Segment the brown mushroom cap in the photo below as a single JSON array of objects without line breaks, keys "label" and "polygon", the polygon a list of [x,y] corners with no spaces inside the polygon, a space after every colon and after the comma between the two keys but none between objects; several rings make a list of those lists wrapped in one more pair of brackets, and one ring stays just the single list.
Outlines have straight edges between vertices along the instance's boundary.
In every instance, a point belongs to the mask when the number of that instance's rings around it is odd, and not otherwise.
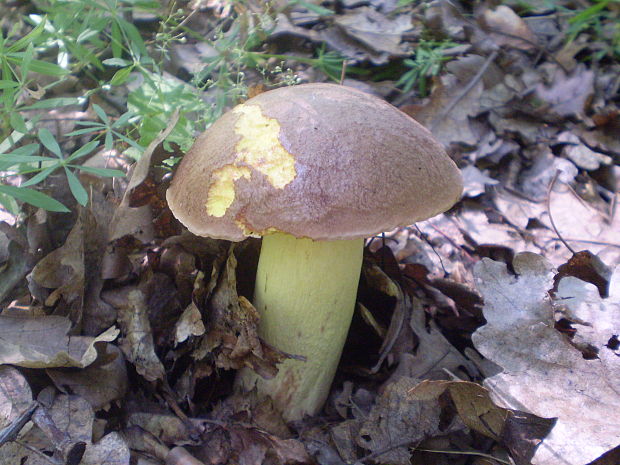
[{"label": "brown mushroom cap", "polygon": [[362,238],[431,217],[450,208],[460,197],[462,190],[460,171],[431,133],[414,120],[383,100],[351,88],[332,84],[305,84],[262,93],[226,113],[198,138],[179,166],[167,195],[169,205],[176,217],[194,234],[239,242],[250,235],[261,235],[279,231],[316,240],[333,240]]}]

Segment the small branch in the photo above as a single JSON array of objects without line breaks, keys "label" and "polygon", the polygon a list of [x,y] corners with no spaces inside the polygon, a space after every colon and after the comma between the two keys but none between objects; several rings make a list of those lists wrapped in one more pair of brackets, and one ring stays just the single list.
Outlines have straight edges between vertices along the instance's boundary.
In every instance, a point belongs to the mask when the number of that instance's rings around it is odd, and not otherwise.
[{"label": "small branch", "polygon": [[0,431],[0,447],[8,442],[15,441],[20,431],[31,418],[33,414],[38,407],[38,403],[34,402],[25,411],[9,425],[1,430]]}]

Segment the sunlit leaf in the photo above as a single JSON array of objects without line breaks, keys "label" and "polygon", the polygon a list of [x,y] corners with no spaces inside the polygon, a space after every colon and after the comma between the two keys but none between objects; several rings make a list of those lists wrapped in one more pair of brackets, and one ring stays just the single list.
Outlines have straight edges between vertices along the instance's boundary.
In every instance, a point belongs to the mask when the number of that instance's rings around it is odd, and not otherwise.
[{"label": "sunlit leaf", "polygon": [[3,193],[21,201],[28,203],[36,207],[45,209],[45,210],[57,212],[70,212],[70,210],[61,203],[54,199],[42,193],[35,190],[22,187],[8,186],[0,184],[0,193]]},{"label": "sunlit leaf", "polygon": [[47,128],[41,128],[38,133],[38,137],[42,144],[51,152],[56,155],[60,158],[62,158],[62,152],[60,147],[58,143],[54,137],[51,133]]},{"label": "sunlit leaf", "polygon": [[65,167],[65,171],[70,189],[74,197],[80,205],[85,206],[88,201],[88,193],[82,185],[76,175],[72,171]]}]

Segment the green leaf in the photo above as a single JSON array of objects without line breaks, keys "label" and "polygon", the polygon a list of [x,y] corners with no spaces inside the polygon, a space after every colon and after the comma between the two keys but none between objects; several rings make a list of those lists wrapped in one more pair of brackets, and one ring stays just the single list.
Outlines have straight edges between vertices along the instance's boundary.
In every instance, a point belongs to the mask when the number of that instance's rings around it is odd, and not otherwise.
[{"label": "green leaf", "polygon": [[91,141],[86,144],[71,154],[65,161],[66,163],[89,154],[99,145],[99,141]]},{"label": "green leaf", "polygon": [[116,72],[110,81],[110,84],[116,86],[120,85],[125,83],[129,77],[133,69],[133,66],[121,69]]},{"label": "green leaf", "polygon": [[112,150],[113,146],[113,137],[111,132],[107,132],[105,136],[104,143],[105,149],[108,150]]},{"label": "green leaf", "polygon": [[81,99],[77,98],[51,98],[49,99],[42,100],[34,104],[25,107],[21,107],[20,110],[46,109],[78,104],[80,103]]},{"label": "green leaf", "polygon": [[70,189],[73,195],[80,205],[85,206],[88,201],[88,194],[87,192],[73,172],[66,167],[65,166],[65,171]]},{"label": "green leaf", "polygon": [[32,31],[20,39],[16,41],[9,47],[7,47],[7,52],[10,53],[15,52],[19,50],[23,50],[25,48],[30,44],[42,33],[45,26],[45,17]]},{"label": "green leaf", "polygon": [[125,67],[131,65],[131,62],[128,61],[121,58],[111,58],[104,60],[102,63],[107,66]]},{"label": "green leaf", "polygon": [[103,168],[98,168],[80,165],[69,165],[82,171],[99,176],[106,177],[123,177],[127,175],[122,170]]},{"label": "green leaf", "polygon": [[42,144],[51,152],[61,158],[63,157],[62,152],[58,143],[54,137],[51,133],[47,128],[41,128],[38,133],[38,137]]},{"label": "green leaf", "polygon": [[330,10],[319,5],[314,4],[307,1],[302,0],[298,0],[293,2],[293,4],[297,4],[305,8],[310,12],[317,14],[321,16],[327,16],[334,15],[334,11]]},{"label": "green leaf", "polygon": [[66,134],[63,135],[67,136],[74,136],[92,133],[98,132],[100,130],[106,128],[103,126],[101,127],[89,127],[82,129],[76,130]]},{"label": "green leaf", "polygon": [[0,80],[0,90],[4,89],[15,88],[20,86],[21,85],[17,82],[10,80]]},{"label": "green leaf", "polygon": [[121,58],[123,50],[122,45],[122,36],[118,22],[114,21],[111,28],[111,34],[112,38],[111,43],[112,53],[114,58]]},{"label": "green leaf", "polygon": [[37,184],[45,179],[54,171],[60,166],[60,163],[57,163],[41,171],[34,176],[30,179],[22,183],[22,187],[28,187]]},{"label": "green leaf", "polygon": [[42,193],[35,190],[22,187],[8,186],[0,184],[0,192],[14,198],[30,204],[36,207],[45,209],[45,210],[57,212],[70,212],[70,210],[61,203],[45,194]]},{"label": "green leaf", "polygon": [[11,113],[9,119],[11,127],[15,130],[24,134],[28,132],[28,127],[27,129],[26,123],[20,113],[15,111]]},{"label": "green leaf", "polygon": [[39,144],[33,143],[29,144],[27,144],[18,148],[7,154],[2,154],[1,156],[7,155],[30,156],[37,152],[39,148]]},{"label": "green leaf", "polygon": [[25,77],[30,70],[30,66],[33,60],[34,54],[34,48],[32,43],[30,43],[27,48],[23,55],[21,65],[21,75]]},{"label": "green leaf", "polygon": [[[46,62],[41,60],[33,59],[30,63],[30,71],[45,75],[59,77],[68,74],[70,71],[52,63]],[[14,52],[16,53],[7,54],[5,59],[17,65],[21,65],[24,57],[24,52]]]},{"label": "green leaf", "polygon": [[102,107],[96,104],[93,104],[93,108],[95,112],[103,122],[107,125],[109,125],[109,119]]}]

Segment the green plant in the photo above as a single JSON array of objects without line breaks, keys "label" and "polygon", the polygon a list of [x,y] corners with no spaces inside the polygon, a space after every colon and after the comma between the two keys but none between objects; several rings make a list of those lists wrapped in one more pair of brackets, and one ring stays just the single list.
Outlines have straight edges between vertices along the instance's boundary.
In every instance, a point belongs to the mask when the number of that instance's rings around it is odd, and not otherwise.
[{"label": "green plant", "polygon": [[[15,214],[18,210],[16,200],[57,211],[65,211],[66,207],[34,189],[54,171],[64,172],[78,202],[83,204],[86,198],[74,172],[88,169],[79,167],[80,158],[92,152],[77,151],[63,158],[61,149],[77,142],[85,147],[102,147],[137,159],[148,145],[168,124],[173,113],[180,110],[178,122],[165,141],[177,143],[184,151],[192,144],[196,134],[204,130],[229,106],[247,95],[247,73],[253,69],[263,74],[265,82],[276,78],[279,83],[294,84],[298,79],[285,62],[295,61],[320,69],[333,80],[339,80],[344,58],[320,46],[312,58],[265,53],[259,49],[274,26],[276,13],[269,1],[262,4],[262,12],[243,0],[236,1],[226,11],[229,16],[216,21],[213,35],[206,38],[187,27],[184,13],[171,1],[165,10],[157,0],[31,0],[33,7],[26,16],[19,16],[6,28],[7,20],[0,17],[0,91],[0,203]],[[214,52],[186,82],[164,72],[165,63],[171,44],[183,42],[189,38],[207,42]],[[76,121],[77,128],[65,134],[51,135],[37,130],[37,111],[59,109],[71,105],[89,106],[97,117],[91,120]],[[139,30],[131,17],[140,10],[159,17],[159,27],[154,31]],[[50,96],[69,77],[74,79],[78,86],[72,97]],[[325,16],[332,11],[303,1],[295,2]],[[117,93],[128,91],[126,102],[113,101],[112,95]],[[98,100],[113,103],[105,108],[91,101],[96,94]],[[101,171],[100,175],[120,175]],[[281,61],[277,66],[272,63],[274,58]],[[46,149],[52,156],[42,155]]]},{"label": "green plant", "polygon": [[[620,4],[620,0],[598,0],[592,5],[577,12],[571,11],[572,15],[568,20],[569,27],[567,33],[567,39],[570,43],[575,40],[580,33],[591,30],[594,36],[607,46],[596,52],[592,57],[593,61],[598,61],[606,55],[610,55],[620,57],[620,25],[617,18],[617,9]],[[612,11],[610,7],[612,4],[616,4],[616,11]]]},{"label": "green plant", "polygon": [[396,83],[396,86],[401,88],[403,92],[408,92],[416,85],[420,95],[426,96],[428,91],[428,79],[439,74],[443,63],[452,58],[441,53],[446,49],[454,46],[454,43],[447,41],[440,42],[432,41],[422,41],[416,49],[413,57],[403,60],[403,64],[410,69],[401,76]]},{"label": "green plant", "polygon": [[[112,177],[125,176],[122,171],[113,169],[89,167],[76,163],[79,159],[91,153],[99,146],[99,142],[94,140],[84,145],[65,157],[57,141],[48,129],[43,128],[38,131],[37,137],[39,141],[53,156],[34,155],[41,150],[37,143],[27,144],[8,153],[0,153],[0,170],[3,174],[0,178],[7,178],[13,176],[21,176],[34,175],[18,187],[12,186],[0,185],[0,193],[19,199],[38,207],[53,211],[69,211],[65,206],[47,195],[34,191],[28,187],[39,184],[60,168],[64,171],[72,194],[80,205],[86,205],[88,198],[88,193],[74,172],[81,171],[104,177]],[[0,197],[0,201],[7,209],[12,210],[12,204],[4,202]]]}]

